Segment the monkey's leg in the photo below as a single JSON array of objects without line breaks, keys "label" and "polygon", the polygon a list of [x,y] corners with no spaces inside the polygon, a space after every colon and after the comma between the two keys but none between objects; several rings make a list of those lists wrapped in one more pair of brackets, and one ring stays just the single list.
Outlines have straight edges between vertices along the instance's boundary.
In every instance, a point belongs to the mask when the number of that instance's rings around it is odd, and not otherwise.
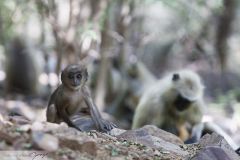
[{"label": "monkey's leg", "polygon": [[[87,116],[83,114],[79,113],[75,115],[71,118],[71,119],[76,126],[77,126],[83,131],[98,130],[98,128],[96,128],[96,126],[92,118],[90,117],[92,116]],[[116,125],[103,119],[102,120],[102,121],[108,130],[109,130],[113,129],[113,125],[115,127],[117,127]]]},{"label": "monkey's leg", "polygon": [[[71,119],[70,119],[68,114],[67,113],[65,108],[63,107],[62,109],[58,108],[58,110],[57,110],[59,115],[63,120],[65,122],[69,125],[68,126],[75,128],[80,131],[82,131],[77,125],[73,123]],[[67,108],[66,105],[65,107]]]},{"label": "monkey's leg", "polygon": [[189,138],[189,134],[187,129],[185,125],[179,125],[178,127],[177,125],[178,134],[179,138],[184,141],[185,141]]},{"label": "monkey's leg", "polygon": [[94,122],[90,116],[86,116],[79,114],[76,115],[71,118],[71,119],[75,125],[83,131],[86,131],[97,130],[97,129]]}]

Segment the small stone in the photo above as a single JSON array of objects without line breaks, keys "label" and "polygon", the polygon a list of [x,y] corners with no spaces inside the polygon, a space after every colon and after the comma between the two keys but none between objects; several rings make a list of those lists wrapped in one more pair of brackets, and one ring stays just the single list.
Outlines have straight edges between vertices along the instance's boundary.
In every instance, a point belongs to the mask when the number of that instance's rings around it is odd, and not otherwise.
[{"label": "small stone", "polygon": [[81,152],[85,152],[92,155],[97,155],[97,145],[95,140],[91,138],[84,138],[78,137],[80,138],[68,137],[61,137],[60,140],[60,146],[65,148],[65,147],[69,148],[73,150],[77,150]]},{"label": "small stone", "polygon": [[44,125],[43,130],[44,132],[53,131],[51,130],[61,129],[59,128],[65,129],[69,127],[64,123],[56,124],[57,123],[43,122],[41,123]]},{"label": "small stone", "polygon": [[85,152],[91,155],[96,155],[96,149],[97,151],[96,142],[94,141],[89,140],[89,141],[84,142],[82,143],[80,151],[83,152]]},{"label": "small stone", "polygon": [[22,116],[18,116],[14,115],[16,116],[11,116],[9,117],[9,121],[15,124],[26,125],[24,124],[28,124],[31,122],[24,117]]},{"label": "small stone", "polygon": [[27,124],[25,125],[23,125],[18,128],[18,131],[21,131],[26,132],[30,130],[31,126],[32,125]]},{"label": "small stone", "polygon": [[162,154],[157,150],[155,150],[154,153],[155,156],[160,156]]},{"label": "small stone", "polygon": [[59,147],[59,142],[57,137],[56,139],[56,137],[49,134],[43,134],[45,133],[35,131],[35,132],[32,133],[32,140],[35,145],[41,149],[45,150],[46,151],[53,152],[51,151],[56,151]]},{"label": "small stone", "polygon": [[33,109],[30,108],[30,106],[28,106],[25,102],[21,101],[15,101],[9,100],[11,101],[6,101],[6,105],[8,110],[12,113],[16,113],[21,115],[27,118],[28,120],[33,121],[35,120],[37,116],[36,115],[33,110]]},{"label": "small stone", "polygon": [[113,128],[110,132],[109,134],[113,136],[117,136],[125,132],[126,132],[126,130],[117,128]]},{"label": "small stone", "polygon": [[118,156],[119,154],[117,149],[113,148],[112,148],[111,152],[111,156]]},{"label": "small stone", "polygon": [[187,149],[187,146],[185,145],[180,145],[181,148],[185,150]]},{"label": "small stone", "polygon": [[37,122],[37,121],[33,123],[31,127],[32,130],[35,131],[39,131],[44,129],[44,127],[42,123],[41,122]]}]

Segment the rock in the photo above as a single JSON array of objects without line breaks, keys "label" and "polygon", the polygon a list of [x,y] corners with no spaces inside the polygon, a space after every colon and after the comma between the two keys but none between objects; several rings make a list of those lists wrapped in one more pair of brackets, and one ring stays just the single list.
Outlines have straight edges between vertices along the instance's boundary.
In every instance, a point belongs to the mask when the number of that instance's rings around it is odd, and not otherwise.
[{"label": "rock", "polygon": [[73,128],[67,128],[65,129],[61,129],[56,130],[59,131],[55,133],[59,138],[60,142],[60,146],[66,148],[66,147],[76,151],[84,152],[91,155],[97,155],[97,149],[98,151],[96,139],[92,137],[89,137],[87,133],[85,132],[80,132]]},{"label": "rock", "polygon": [[211,146],[213,147],[207,147],[200,151],[196,156],[191,159],[192,160],[234,160],[232,159],[228,156],[228,155],[225,150],[224,151],[221,147],[215,146]]},{"label": "rock", "polygon": [[10,121],[15,124],[23,125],[28,124],[31,122],[24,117],[22,116],[13,115],[15,116],[11,116],[9,117],[9,121]]},{"label": "rock", "polygon": [[33,123],[31,127],[32,130],[35,131],[39,131],[44,129],[44,127],[43,123],[37,121]]},{"label": "rock", "polygon": [[69,128],[67,124],[63,122],[59,124],[47,122],[40,122],[43,128],[42,127],[42,131],[46,132],[60,130],[64,130],[68,128]]},{"label": "rock", "polygon": [[31,107],[27,105],[27,104],[22,101],[6,101],[6,106],[9,112],[13,114],[18,114],[23,116],[27,118],[28,120],[33,121],[35,120],[37,116],[36,115]]},{"label": "rock", "polygon": [[27,124],[19,126],[18,130],[24,132],[26,132],[30,130],[31,129],[31,125],[30,124]]},{"label": "rock", "polygon": [[12,125],[12,123],[7,120],[7,118],[0,113],[0,125],[4,125],[9,124],[7,125]]},{"label": "rock", "polygon": [[[204,136],[201,138],[199,143],[202,149],[197,156],[201,156],[199,157],[206,156],[211,157],[217,153],[221,152],[225,152],[222,155],[222,157],[227,157],[231,160],[239,160],[240,158],[232,148],[226,141],[223,137],[215,133],[213,133],[210,135],[208,134]],[[217,156],[214,157],[217,158]],[[225,159],[227,160],[227,158]],[[225,154],[227,155],[224,155]]]},{"label": "rock", "polygon": [[15,138],[14,137],[10,135],[6,132],[0,130],[0,139],[4,141],[9,144],[14,144],[15,140]]},{"label": "rock", "polygon": [[188,154],[188,152],[187,151],[183,151],[178,145],[171,143],[154,136],[148,135],[144,135],[144,136],[128,138],[127,140],[130,141],[137,143],[142,144],[149,147],[159,149],[161,149],[170,153],[176,154],[182,157],[186,157]]},{"label": "rock", "polygon": [[147,125],[141,128],[127,131],[122,134],[116,137],[126,139],[133,137],[137,137],[147,135],[151,135],[155,137],[157,137],[168,142],[173,143],[177,145],[183,145],[184,143],[180,138],[175,135],[158,128],[156,126],[152,125]]},{"label": "rock", "polygon": [[96,156],[97,152],[97,149],[96,142],[92,140],[88,140],[84,142],[82,142],[80,149],[81,152],[85,152],[91,155],[92,155]]},{"label": "rock", "polygon": [[60,146],[63,147],[67,147],[73,150],[79,150],[81,152],[85,152],[91,155],[92,155],[96,156],[97,154],[97,145],[95,140],[90,138],[80,139],[82,138],[75,138],[61,137],[60,140]]},{"label": "rock", "polygon": [[183,150],[179,145],[183,145],[183,143],[179,138],[172,134],[164,131],[156,127],[151,125],[147,125],[142,128],[138,129],[130,130],[123,133],[118,136],[117,135],[118,139],[122,139],[137,143],[139,143],[152,148],[159,149],[166,151],[166,152],[178,155],[180,157],[185,158],[188,156],[188,152]]},{"label": "rock", "polygon": [[36,121],[34,122],[32,123],[34,124],[30,124],[20,125],[21,126],[17,129],[19,129],[19,131],[30,131],[28,130],[37,131],[47,132],[52,131],[58,129],[58,130],[63,129],[65,129],[69,127],[65,124],[67,123],[55,124],[57,123],[42,122]]},{"label": "rock", "polygon": [[55,137],[55,136],[48,134],[43,133],[38,131],[34,131],[32,134],[32,138],[33,144],[37,146],[37,147],[46,151],[53,152],[51,151],[56,151],[59,147],[59,142],[58,138]]}]

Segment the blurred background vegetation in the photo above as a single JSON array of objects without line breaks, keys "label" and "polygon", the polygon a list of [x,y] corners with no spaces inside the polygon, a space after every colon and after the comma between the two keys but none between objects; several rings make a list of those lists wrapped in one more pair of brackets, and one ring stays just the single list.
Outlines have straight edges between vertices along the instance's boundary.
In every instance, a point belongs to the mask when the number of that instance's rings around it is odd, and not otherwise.
[{"label": "blurred background vegetation", "polygon": [[208,114],[226,130],[233,135],[235,140],[240,142],[239,132],[240,124],[240,35],[240,0],[196,0],[192,1],[186,0],[0,0],[0,85],[1,105],[6,105],[5,101],[22,101],[34,108],[45,108],[49,96],[59,83],[59,73],[68,64],[81,62],[87,65],[90,77],[89,82],[95,102],[101,111],[105,111],[115,119],[121,127],[126,128],[130,127],[134,110],[145,88],[163,76],[166,72],[182,68],[187,68],[198,72],[201,76],[205,85],[205,97],[208,109]]}]

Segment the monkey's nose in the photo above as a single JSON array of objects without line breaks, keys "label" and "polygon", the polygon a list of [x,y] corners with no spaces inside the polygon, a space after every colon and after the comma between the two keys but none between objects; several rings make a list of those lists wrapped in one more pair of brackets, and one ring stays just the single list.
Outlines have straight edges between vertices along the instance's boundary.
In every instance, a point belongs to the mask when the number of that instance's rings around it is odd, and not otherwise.
[{"label": "monkey's nose", "polygon": [[77,80],[74,80],[72,83],[73,86],[78,86],[79,84]]}]

